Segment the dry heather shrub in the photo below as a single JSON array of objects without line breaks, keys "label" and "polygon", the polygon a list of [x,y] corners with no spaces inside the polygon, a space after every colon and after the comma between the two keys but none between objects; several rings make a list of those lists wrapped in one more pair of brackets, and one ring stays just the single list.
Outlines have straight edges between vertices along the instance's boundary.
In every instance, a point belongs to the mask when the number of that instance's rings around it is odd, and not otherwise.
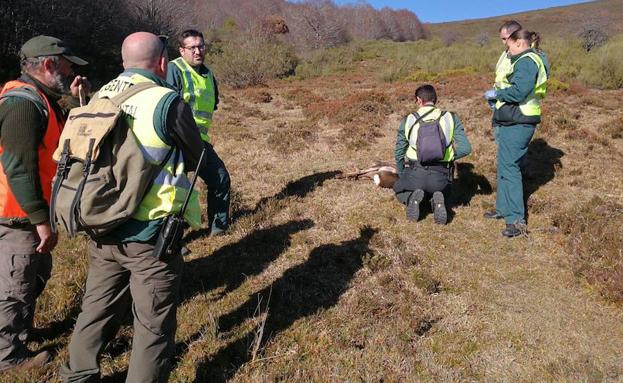
[{"label": "dry heather shrub", "polygon": [[317,121],[326,117],[330,124],[341,126],[340,137],[340,142],[349,147],[361,147],[366,146],[375,141],[381,134],[380,128],[383,122],[393,111],[392,103],[387,95],[373,91],[351,95],[341,100],[336,100],[308,105],[305,110],[306,116],[312,121]]},{"label": "dry heather shrub", "polygon": [[613,139],[618,139],[623,138],[623,116],[618,116],[603,124],[599,132],[604,132],[608,136]]},{"label": "dry heather shrub", "polygon": [[282,96],[287,100],[292,101],[298,104],[303,106],[312,104],[317,103],[323,101],[321,97],[313,93],[313,92],[306,88],[301,87],[297,87],[287,92]]},{"label": "dry heather shrub", "polygon": [[315,123],[311,122],[304,122],[293,124],[282,123],[277,124],[276,129],[273,129],[267,139],[268,147],[272,150],[279,153],[291,153],[295,151],[301,150],[307,147],[312,143],[317,141],[317,128]]},{"label": "dry heather shrub", "polygon": [[554,215],[554,225],[560,228],[567,237],[567,249],[572,257],[573,270],[579,275],[586,278],[588,282],[595,285],[606,299],[618,302],[623,302],[623,206],[613,202],[605,201],[598,197],[594,197],[589,203],[579,204],[566,211]]},{"label": "dry heather shrub", "polygon": [[272,94],[266,90],[262,89],[250,89],[245,92],[245,98],[256,104],[263,103],[270,103],[273,99]]},{"label": "dry heather shrub", "polygon": [[341,100],[335,100],[307,105],[305,112],[308,117],[313,120],[318,120],[324,117],[328,117],[330,123],[339,124],[346,124],[361,123],[369,125],[379,126],[381,120],[393,112],[393,109],[389,97],[383,93],[373,91],[351,95]]},{"label": "dry heather shrub", "polygon": [[212,56],[210,61],[217,76],[221,81],[233,87],[238,88],[264,84],[271,79],[285,76],[293,73],[297,60],[291,48],[279,43],[255,38],[243,39],[223,42],[220,47],[221,52]]}]

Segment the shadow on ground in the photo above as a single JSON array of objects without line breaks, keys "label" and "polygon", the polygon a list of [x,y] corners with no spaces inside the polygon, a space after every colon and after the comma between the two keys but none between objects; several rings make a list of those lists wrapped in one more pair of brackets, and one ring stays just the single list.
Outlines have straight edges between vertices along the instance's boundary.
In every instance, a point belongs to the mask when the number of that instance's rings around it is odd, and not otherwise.
[{"label": "shadow on ground", "polygon": [[469,205],[472,199],[476,195],[489,195],[493,193],[492,185],[484,175],[474,172],[474,164],[470,163],[456,163],[456,176],[452,186],[452,205],[457,206],[462,206]]},{"label": "shadow on ground", "polygon": [[556,170],[562,168],[561,158],[566,154],[561,150],[551,146],[542,137],[534,140],[529,144],[528,153],[523,167],[524,195],[526,200],[540,188],[552,180],[555,176]]},{"label": "shadow on ground", "polygon": [[[351,280],[362,265],[363,256],[372,252],[369,246],[369,242],[378,229],[366,228],[360,229],[360,237],[337,244],[323,245],[312,250],[307,261],[287,271],[272,285],[252,296],[235,311],[219,319],[220,331],[226,332],[239,325],[254,316],[259,306],[261,312],[267,313],[261,341],[254,349],[263,350],[267,340],[289,327],[298,320],[335,305],[342,294],[346,291]],[[233,376],[243,364],[251,359],[249,347],[253,340],[251,335],[239,339],[227,345],[211,358],[201,362],[197,365],[195,382],[224,382]]]},{"label": "shadow on ground", "polygon": [[271,197],[264,197],[257,203],[254,209],[243,209],[232,212],[232,220],[235,220],[243,216],[254,214],[261,210],[267,203],[274,201],[280,201],[290,197],[296,197],[303,198],[307,195],[312,192],[318,187],[323,185],[324,181],[334,178],[337,175],[341,173],[340,171],[326,171],[328,172],[315,173],[290,182],[280,191]]}]

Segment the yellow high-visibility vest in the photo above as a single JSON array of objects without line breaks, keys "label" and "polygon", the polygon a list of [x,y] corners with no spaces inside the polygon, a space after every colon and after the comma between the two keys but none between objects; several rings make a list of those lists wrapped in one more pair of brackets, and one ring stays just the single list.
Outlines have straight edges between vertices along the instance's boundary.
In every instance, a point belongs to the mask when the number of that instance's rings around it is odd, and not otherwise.
[{"label": "yellow high-visibility vest", "polygon": [[195,122],[199,129],[202,140],[209,143],[210,142],[209,131],[212,121],[212,115],[214,111],[216,99],[215,94],[214,78],[210,71],[205,78],[194,69],[181,57],[170,61],[179,68],[182,73],[183,82],[182,99],[190,105]]},{"label": "yellow high-visibility vest", "polygon": [[[184,216],[185,220],[194,228],[201,228],[201,214],[197,192],[190,189],[191,184],[185,173],[183,154],[178,150],[170,154],[172,148],[157,135],[155,123],[156,108],[160,101],[175,91],[165,87],[158,86],[150,88],[140,92],[123,102],[120,107],[124,112],[124,116],[142,151],[147,160],[155,164],[161,164],[167,160],[134,214],[133,218],[140,221],[147,221],[160,219],[172,214],[179,212],[188,193],[192,192],[190,201]],[[124,73],[101,88],[98,93],[99,97],[113,97],[129,87],[139,83],[153,81],[139,74]]]}]

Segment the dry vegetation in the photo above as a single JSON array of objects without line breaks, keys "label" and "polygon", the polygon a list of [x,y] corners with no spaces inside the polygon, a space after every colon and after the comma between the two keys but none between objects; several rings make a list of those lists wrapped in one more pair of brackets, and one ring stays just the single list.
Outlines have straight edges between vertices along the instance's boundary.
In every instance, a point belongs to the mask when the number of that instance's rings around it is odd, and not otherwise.
[{"label": "dry vegetation", "polygon": [[[526,238],[502,239],[500,222],[483,219],[482,213],[493,206],[495,187],[495,147],[490,126],[490,113],[481,94],[492,82],[491,73],[457,68],[407,68],[392,82],[376,75],[406,53],[394,44],[344,48],[358,57],[354,60],[329,51],[312,77],[269,81],[266,86],[246,89],[223,88],[219,111],[215,114],[214,143],[232,174],[234,223],[227,235],[211,238],[202,231],[188,233],[192,254],[187,257],[178,323],[175,366],[170,381],[189,382],[430,381],[623,381],[622,265],[623,231],[623,113],[619,107],[623,90],[594,90],[578,82],[568,82],[552,91],[544,106],[544,120],[531,144],[525,177],[530,231]],[[475,151],[458,165],[449,225],[435,226],[428,211],[419,223],[410,223],[390,191],[377,188],[372,183],[334,178],[341,171],[392,159],[396,130],[401,119],[413,106],[412,90],[429,79],[410,76],[415,69],[434,75],[442,107],[459,114]],[[67,357],[66,347],[79,305],[87,266],[84,240],[63,240],[55,252],[55,273],[38,305],[36,326],[44,330],[31,347],[55,351],[53,365],[24,375],[0,374],[0,382],[59,381],[58,368]],[[130,320],[102,355],[102,370],[107,382],[124,381],[132,334]]]}]

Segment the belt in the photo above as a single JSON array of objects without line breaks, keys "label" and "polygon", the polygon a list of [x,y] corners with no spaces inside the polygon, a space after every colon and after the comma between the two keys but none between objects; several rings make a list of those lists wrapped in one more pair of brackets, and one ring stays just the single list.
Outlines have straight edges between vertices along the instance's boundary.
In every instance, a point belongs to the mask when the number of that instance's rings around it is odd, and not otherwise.
[{"label": "belt", "polygon": [[423,164],[418,161],[409,160],[408,162],[410,167],[416,167],[423,168],[429,170],[433,170],[442,172],[447,173],[452,170],[454,166],[454,162],[445,162],[429,163]]}]

